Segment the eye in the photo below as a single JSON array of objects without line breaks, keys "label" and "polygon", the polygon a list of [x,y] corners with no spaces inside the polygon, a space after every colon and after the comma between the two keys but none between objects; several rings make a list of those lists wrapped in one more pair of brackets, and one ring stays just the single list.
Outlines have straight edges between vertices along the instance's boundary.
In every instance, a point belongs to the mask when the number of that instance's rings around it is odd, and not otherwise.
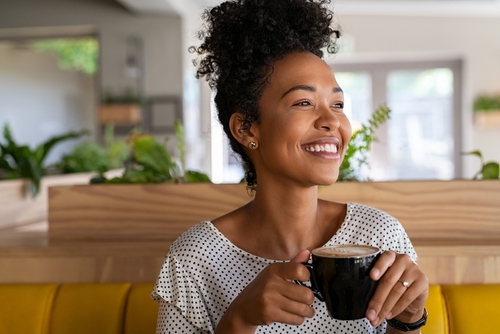
[{"label": "eye", "polygon": [[306,100],[307,101],[301,101],[297,103],[293,104],[293,106],[310,106],[311,104],[310,102]]},{"label": "eye", "polygon": [[331,106],[334,108],[343,109],[344,107],[344,103],[340,102],[336,103]]}]

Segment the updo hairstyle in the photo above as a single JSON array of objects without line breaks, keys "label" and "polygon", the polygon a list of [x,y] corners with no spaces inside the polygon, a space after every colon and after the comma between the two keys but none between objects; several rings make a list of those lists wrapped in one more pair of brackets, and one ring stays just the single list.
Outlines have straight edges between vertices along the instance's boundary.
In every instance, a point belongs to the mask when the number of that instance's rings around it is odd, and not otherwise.
[{"label": "updo hairstyle", "polygon": [[[232,114],[236,112],[242,113],[241,128],[246,131],[254,121],[259,121],[259,100],[273,69],[273,63],[291,53],[305,51],[313,53],[319,57],[323,56],[322,48],[326,47],[327,51],[331,53],[337,52],[335,41],[339,36],[339,31],[331,29],[332,13],[327,7],[329,0],[231,0],[204,12],[205,29],[199,31],[198,36],[202,43],[198,48],[191,47],[190,51],[198,55],[199,65],[196,78],[206,77],[211,88],[216,90],[215,102],[219,119],[228,138],[232,149],[241,156],[246,173],[245,177],[249,187],[256,188],[257,176],[252,162],[240,143],[234,138],[230,130],[229,123]],[[336,38],[332,39],[333,33]]]}]

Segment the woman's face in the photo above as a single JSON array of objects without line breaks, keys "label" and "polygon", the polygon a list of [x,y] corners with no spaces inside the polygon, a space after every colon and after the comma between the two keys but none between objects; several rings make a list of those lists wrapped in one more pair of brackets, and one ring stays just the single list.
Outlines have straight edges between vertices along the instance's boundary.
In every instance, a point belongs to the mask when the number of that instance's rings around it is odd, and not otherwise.
[{"label": "woman's face", "polygon": [[260,110],[260,121],[253,123],[251,129],[255,133],[259,148],[249,153],[256,168],[259,183],[268,178],[292,181],[304,186],[333,184],[336,180],[345,151],[352,132],[350,124],[343,111],[344,97],[331,69],[325,62],[313,54],[306,52],[296,52],[288,55],[284,58],[275,62],[273,72],[259,102]]}]

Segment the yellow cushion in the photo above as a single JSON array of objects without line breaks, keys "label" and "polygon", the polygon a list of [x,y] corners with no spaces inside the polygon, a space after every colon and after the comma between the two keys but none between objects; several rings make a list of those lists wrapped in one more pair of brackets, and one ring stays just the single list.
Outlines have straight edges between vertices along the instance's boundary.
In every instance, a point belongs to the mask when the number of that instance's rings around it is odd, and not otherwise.
[{"label": "yellow cushion", "polygon": [[158,303],[152,300],[150,296],[154,286],[154,283],[142,283],[140,284],[134,284],[129,294],[125,315],[125,321],[124,334],[154,334],[156,330],[156,322],[158,310]]},{"label": "yellow cushion", "polygon": [[447,334],[449,326],[448,326],[446,306],[445,303],[444,298],[442,295],[441,287],[438,285],[431,285],[429,288],[429,295],[428,299],[426,303],[426,308],[428,312],[428,319],[426,324],[421,330],[422,334]]},{"label": "yellow cushion", "polygon": [[123,318],[126,300],[131,285],[130,283],[110,284],[99,283],[97,284],[63,284],[60,288],[55,301],[52,316],[51,325],[52,329],[50,334],[121,334],[123,326]]},{"label": "yellow cushion", "polygon": [[58,286],[57,284],[0,284],[0,334],[14,334],[18,333],[43,334],[48,334],[49,316]]},{"label": "yellow cushion", "polygon": [[468,334],[472,333],[491,334],[496,334],[500,333],[499,325],[500,315],[500,308],[499,304],[500,298],[500,284],[494,285],[443,285],[442,288],[448,310],[448,314],[450,326],[450,333],[455,334]]}]

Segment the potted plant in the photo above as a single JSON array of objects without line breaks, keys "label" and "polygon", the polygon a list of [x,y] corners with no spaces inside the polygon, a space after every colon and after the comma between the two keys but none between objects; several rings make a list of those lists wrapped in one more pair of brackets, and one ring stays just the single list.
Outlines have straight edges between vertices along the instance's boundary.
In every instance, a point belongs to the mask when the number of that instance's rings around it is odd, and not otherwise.
[{"label": "potted plant", "polygon": [[463,155],[471,155],[479,157],[481,164],[480,170],[473,176],[473,180],[479,180],[477,179],[486,180],[491,180],[500,179],[500,167],[499,163],[491,161],[485,163],[482,154],[479,150],[473,150],[475,151],[467,152],[463,153]]},{"label": "potted plant", "polygon": [[57,143],[68,140],[78,138],[86,133],[86,131],[76,132],[71,132],[51,138],[34,148],[18,144],[14,139],[9,126],[5,125],[3,129],[4,140],[0,142],[0,229],[9,227],[22,225],[46,220],[48,207],[47,192],[47,186],[52,185],[77,184],[87,183],[91,176],[90,174],[84,175],[80,174],[66,176],[54,175],[58,172],[55,166],[46,166],[45,161],[47,155]]},{"label": "potted plant", "polygon": [[12,135],[9,127],[6,123],[4,127],[3,132],[5,143],[0,144],[0,179],[16,179],[23,178],[29,180],[29,190],[34,198],[39,192],[41,178],[49,173],[49,168],[43,165],[47,155],[54,146],[65,140],[78,138],[87,133],[87,131],[75,132],[70,132],[66,134],[52,138],[32,149],[25,145],[21,145],[17,144]]},{"label": "potted plant", "polygon": [[494,95],[488,95],[482,94],[477,97],[474,102],[473,106],[475,125],[485,128],[500,128],[500,94]]},{"label": "potted plant", "polygon": [[125,125],[134,124],[140,124],[142,119],[141,106],[143,102],[141,98],[133,92],[133,89],[129,87],[122,96],[116,96],[111,90],[107,90],[105,98],[99,109],[99,120],[101,124],[108,124],[108,123]]},{"label": "potted plant", "polygon": [[360,175],[360,171],[364,166],[369,167],[368,156],[372,143],[378,139],[375,136],[375,130],[378,128],[389,119],[391,110],[385,106],[380,106],[372,115],[367,124],[363,124],[361,128],[353,134],[346,150],[345,156],[340,167],[338,181],[362,181],[362,177]]},{"label": "potted plant", "polygon": [[98,172],[102,174],[111,170],[122,169],[126,161],[130,159],[131,151],[130,146],[124,141],[114,139],[114,124],[107,124],[105,128],[105,145],[94,142],[83,142],[74,147],[70,153],[63,156],[60,162],[54,165],[60,172],[66,174],[70,173],[93,172]]}]

